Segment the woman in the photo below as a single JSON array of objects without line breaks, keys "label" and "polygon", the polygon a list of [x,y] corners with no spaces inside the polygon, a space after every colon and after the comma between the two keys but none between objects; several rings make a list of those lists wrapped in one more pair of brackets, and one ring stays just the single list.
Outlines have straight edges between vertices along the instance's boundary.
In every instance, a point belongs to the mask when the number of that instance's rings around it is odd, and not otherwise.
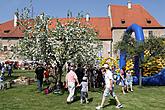
[{"label": "woman", "polygon": [[69,94],[68,98],[67,99],[67,103],[69,103],[73,102],[74,98],[75,88],[75,84],[77,81],[77,86],[79,86],[79,82],[76,74],[74,71],[74,67],[72,66],[71,65],[70,70],[67,74],[65,79],[66,81],[66,87],[68,88]]}]

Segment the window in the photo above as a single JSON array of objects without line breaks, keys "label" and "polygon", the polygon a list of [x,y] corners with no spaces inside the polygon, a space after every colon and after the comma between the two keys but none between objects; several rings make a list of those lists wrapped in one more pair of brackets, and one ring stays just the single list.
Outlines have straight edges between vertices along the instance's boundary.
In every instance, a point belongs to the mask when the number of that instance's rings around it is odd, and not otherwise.
[{"label": "window", "polygon": [[146,19],[146,22],[149,24],[151,24],[151,20],[150,19]]},{"label": "window", "polygon": [[8,50],[6,45],[5,47],[4,45],[4,51],[7,51]]},{"label": "window", "polygon": [[9,30],[4,30],[4,33],[9,33],[11,31]]},{"label": "window", "polygon": [[121,23],[124,24],[125,24],[125,20],[123,19],[121,19]]},{"label": "window", "polygon": [[149,35],[147,36],[152,37],[153,35],[153,31],[149,31],[148,33]]}]

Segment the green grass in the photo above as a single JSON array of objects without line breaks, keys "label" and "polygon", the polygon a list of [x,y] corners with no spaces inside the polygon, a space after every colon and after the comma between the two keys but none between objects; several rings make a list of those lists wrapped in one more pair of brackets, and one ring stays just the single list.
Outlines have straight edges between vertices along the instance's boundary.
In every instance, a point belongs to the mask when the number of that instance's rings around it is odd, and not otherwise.
[{"label": "green grass", "polygon": [[[66,104],[66,99],[68,95],[66,91],[63,95],[58,95],[51,93],[47,95],[43,93],[37,93],[36,87],[36,83],[33,84],[28,86],[13,86],[13,88],[2,91],[0,91],[0,110],[95,110],[95,107],[101,102],[102,94],[101,92],[89,92],[89,99],[92,101],[88,104],[85,104],[81,105],[79,100],[69,105]],[[117,86],[116,87],[116,93],[121,102],[124,106],[125,107],[121,109],[124,110],[165,110],[165,88],[164,86],[156,87],[144,87],[140,88],[137,86],[134,87],[134,92],[123,95],[121,92],[121,87]],[[104,110],[116,110],[114,101],[112,97],[108,98],[105,103],[105,107],[102,109]],[[33,77],[34,73],[33,72],[19,71],[15,71],[14,76],[16,77],[22,75]]]}]

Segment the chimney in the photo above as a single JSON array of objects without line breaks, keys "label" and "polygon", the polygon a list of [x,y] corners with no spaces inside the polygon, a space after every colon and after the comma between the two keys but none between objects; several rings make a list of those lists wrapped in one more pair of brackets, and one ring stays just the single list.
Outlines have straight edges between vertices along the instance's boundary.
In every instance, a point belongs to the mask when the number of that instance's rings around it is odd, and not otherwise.
[{"label": "chimney", "polygon": [[128,0],[128,1],[127,5],[129,10],[130,8],[131,10],[132,6],[131,0]]},{"label": "chimney", "polygon": [[86,21],[88,22],[90,19],[90,14],[88,12],[86,15]]},{"label": "chimney", "polygon": [[17,13],[15,13],[14,16],[14,27],[18,26],[17,25],[17,21],[18,17],[17,19]]},{"label": "chimney", "polygon": [[108,17],[112,18],[111,17],[111,7],[109,3],[108,8]]}]

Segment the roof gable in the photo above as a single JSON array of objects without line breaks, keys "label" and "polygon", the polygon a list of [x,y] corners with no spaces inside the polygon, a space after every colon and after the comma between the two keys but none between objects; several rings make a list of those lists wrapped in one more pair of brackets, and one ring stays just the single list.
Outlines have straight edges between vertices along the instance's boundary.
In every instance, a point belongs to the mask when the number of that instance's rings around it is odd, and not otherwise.
[{"label": "roof gable", "polygon": [[148,28],[153,27],[151,28],[156,27],[164,27],[160,25],[155,18],[148,13],[141,5],[136,4],[132,4],[132,8],[130,9],[129,10],[127,6],[115,5],[110,5],[111,9],[107,11],[111,11],[112,17],[112,27],[118,28],[116,27],[122,28],[124,27],[125,28],[129,26],[134,23],[135,23],[141,26],[141,27]]}]

